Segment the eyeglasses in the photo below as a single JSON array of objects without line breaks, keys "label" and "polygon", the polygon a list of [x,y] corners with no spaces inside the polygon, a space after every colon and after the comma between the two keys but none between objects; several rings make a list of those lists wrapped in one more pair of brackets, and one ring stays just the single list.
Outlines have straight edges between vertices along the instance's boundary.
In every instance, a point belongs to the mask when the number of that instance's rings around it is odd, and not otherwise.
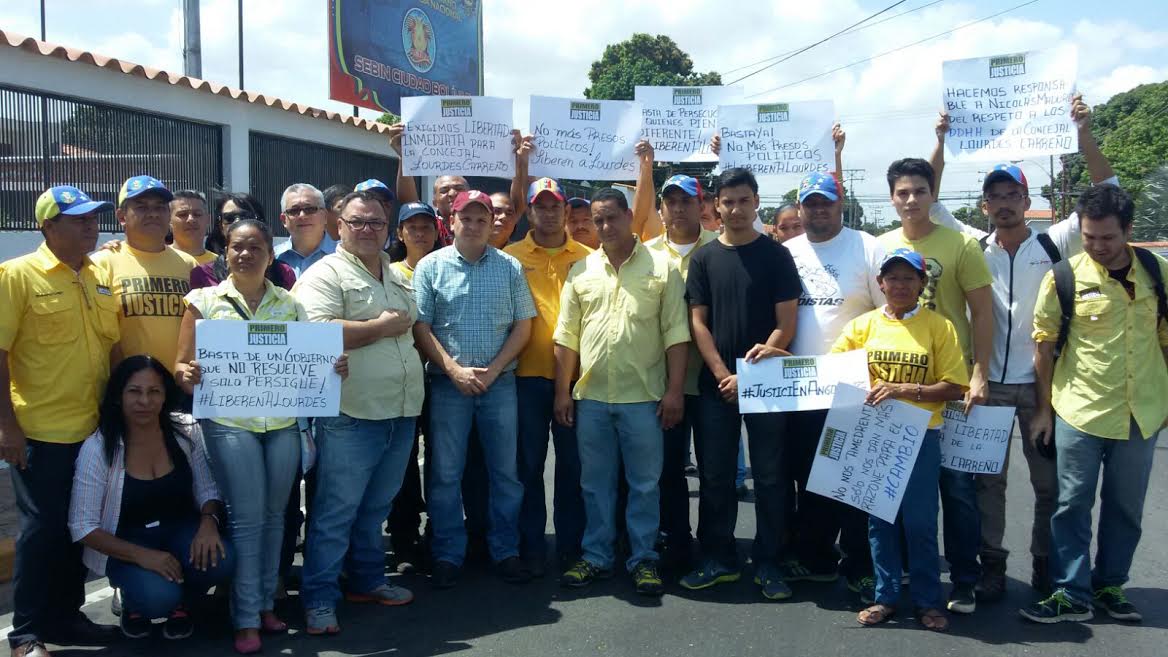
[{"label": "eyeglasses", "polygon": [[314,214],[322,209],[322,208],[315,206],[297,206],[295,207],[287,208],[284,212],[285,215],[292,217],[303,215],[309,215]]},{"label": "eyeglasses", "polygon": [[1020,192],[1015,191],[1005,194],[987,194],[986,198],[988,201],[997,203],[1004,202],[1015,203],[1021,200],[1024,196]]},{"label": "eyeglasses", "polygon": [[389,222],[377,220],[355,219],[352,220],[341,218],[341,220],[353,230],[363,230],[367,229],[375,231],[383,230],[387,228]]},{"label": "eyeglasses", "polygon": [[220,215],[221,220],[226,223],[233,223],[238,220],[243,219],[249,219],[254,220],[258,218],[256,214],[250,211],[244,210],[238,210],[240,211],[225,212]]}]

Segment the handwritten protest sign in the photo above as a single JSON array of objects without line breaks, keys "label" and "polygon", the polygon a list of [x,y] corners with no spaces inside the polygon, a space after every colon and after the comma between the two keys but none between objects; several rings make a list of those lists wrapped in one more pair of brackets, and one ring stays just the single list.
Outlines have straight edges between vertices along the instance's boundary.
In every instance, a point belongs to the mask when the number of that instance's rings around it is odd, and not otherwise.
[{"label": "handwritten protest sign", "polygon": [[202,381],[195,389],[193,412],[195,418],[229,417],[234,418],[303,416],[324,417],[337,416],[339,411],[341,380],[334,370],[334,363],[342,352],[342,329],[336,323],[278,322],[271,323],[215,320],[201,320],[195,325],[196,359],[202,368]]},{"label": "handwritten protest sign", "polygon": [[803,357],[771,358],[752,364],[742,359],[737,360],[739,408],[741,413],[758,413],[825,409],[831,407],[837,384],[846,383],[866,390],[870,388],[866,353],[863,349],[842,353]]},{"label": "handwritten protest sign", "polygon": [[949,402],[943,412],[945,423],[942,434],[941,447],[942,466],[954,470],[982,474],[1001,474],[1014,424],[1015,407],[1000,407],[974,406],[967,417],[964,412],[964,404],[960,402]]},{"label": "handwritten protest sign", "polygon": [[719,108],[718,130],[721,140],[719,163],[722,168],[745,167],[757,175],[803,175],[814,172],[828,172],[834,168],[834,143],[832,139],[834,108],[832,101],[808,101],[801,102],[741,105],[724,105]]},{"label": "handwritten protest sign", "polygon": [[709,149],[709,143],[717,128],[718,106],[741,102],[742,86],[659,87],[655,86],[635,86],[635,100],[643,104],[643,121],[641,137],[650,141],[654,148],[656,162],[715,162],[719,158]]},{"label": "handwritten protest sign", "polygon": [[512,178],[515,168],[512,140],[512,99],[485,97],[452,97],[416,96],[402,98],[402,119],[405,125],[402,141],[402,164],[405,175],[416,176],[452,174]]},{"label": "handwritten protest sign", "polygon": [[531,176],[594,180],[634,180],[639,166],[633,149],[640,137],[642,117],[641,103],[622,101],[600,101],[532,96],[530,107],[530,125],[536,148],[529,161],[529,171]]},{"label": "handwritten protest sign", "polygon": [[867,391],[841,383],[836,389],[834,402],[828,413],[809,477],[807,489],[815,493],[851,505],[888,522],[894,522],[931,416],[928,411],[897,400],[888,400],[874,407],[863,404]]},{"label": "handwritten protest sign", "polygon": [[1078,151],[1077,132],[1070,115],[1070,104],[1074,89],[1077,66],[1077,51],[1072,45],[1046,50],[982,58],[948,61],[943,63],[943,101],[951,122],[946,145],[957,161],[1002,161]]}]

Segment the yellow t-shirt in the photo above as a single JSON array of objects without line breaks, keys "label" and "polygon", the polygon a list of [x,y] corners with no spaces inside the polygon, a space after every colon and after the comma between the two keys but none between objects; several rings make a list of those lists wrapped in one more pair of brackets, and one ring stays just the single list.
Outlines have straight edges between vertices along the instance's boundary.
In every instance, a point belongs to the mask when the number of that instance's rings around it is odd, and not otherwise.
[{"label": "yellow t-shirt", "polygon": [[[968,368],[957,341],[957,335],[952,323],[937,313],[922,307],[914,316],[899,320],[887,317],[883,308],[870,311],[848,323],[832,348],[832,353],[866,349],[872,386],[879,382],[919,384],[925,386],[944,381],[967,388],[969,384]],[[911,399],[901,399],[906,402],[932,412],[929,429],[942,427],[945,402],[917,402]]]},{"label": "yellow t-shirt", "polygon": [[197,256],[190,256],[196,261],[198,265],[204,265],[213,262],[219,255],[206,249],[203,253]]},{"label": "yellow t-shirt", "polygon": [[147,354],[157,359],[169,369],[173,370],[176,358],[178,335],[185,306],[183,299],[190,290],[190,272],[198,264],[193,257],[169,247],[160,252],[154,253],[137,250],[124,242],[115,250],[105,250],[95,253],[92,258],[96,266],[108,272],[118,310],[122,351],[125,356]]},{"label": "yellow t-shirt", "polygon": [[405,282],[412,283],[414,269],[410,268],[406,261],[398,261],[391,264],[391,268],[399,274],[401,275]]},{"label": "yellow t-shirt", "polygon": [[937,225],[927,236],[918,240],[907,240],[901,228],[881,235],[878,239],[888,254],[898,248],[907,248],[922,255],[928,268],[929,280],[920,298],[922,306],[938,312],[952,323],[956,331],[962,351],[967,361],[972,359],[972,346],[965,294],[973,290],[991,285],[993,280],[983,253],[976,240],[950,228]]}]

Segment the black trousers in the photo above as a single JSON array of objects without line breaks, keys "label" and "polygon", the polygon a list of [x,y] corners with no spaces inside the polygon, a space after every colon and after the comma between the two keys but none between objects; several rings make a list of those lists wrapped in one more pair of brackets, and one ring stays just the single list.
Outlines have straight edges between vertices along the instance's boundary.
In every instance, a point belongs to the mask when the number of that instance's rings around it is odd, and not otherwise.
[{"label": "black trousers", "polygon": [[689,490],[684,466],[688,456],[691,433],[697,412],[698,397],[694,395],[685,395],[685,413],[681,422],[674,427],[663,432],[664,445],[663,456],[663,467],[660,482],[660,527],[667,544],[675,548],[688,550],[692,540],[691,527],[689,517]]},{"label": "black trousers", "polygon": [[[826,410],[787,413],[788,476],[787,485],[795,488],[795,521],[791,528],[791,541],[786,553],[800,561],[803,566],[814,572],[834,572],[839,568],[846,577],[854,579],[873,575],[873,568],[868,533],[868,515],[856,508],[806,490],[808,479],[827,414]],[[835,547],[837,535],[843,558],[842,564]]]},{"label": "black trousers", "polygon": [[20,533],[16,543],[13,628],[8,638],[12,648],[39,638],[56,623],[71,621],[83,606],[86,569],[81,560],[82,545],[72,541],[67,528],[75,461],[82,444],[56,444],[28,439],[28,465],[27,469],[10,468],[19,515]]}]

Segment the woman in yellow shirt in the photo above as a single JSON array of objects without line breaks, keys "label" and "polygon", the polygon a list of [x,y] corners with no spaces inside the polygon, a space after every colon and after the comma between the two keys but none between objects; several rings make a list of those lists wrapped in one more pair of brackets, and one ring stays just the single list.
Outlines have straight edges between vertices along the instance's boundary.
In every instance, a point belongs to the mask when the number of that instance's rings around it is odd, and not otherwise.
[{"label": "woman in yellow shirt", "polygon": [[895,616],[903,571],[901,537],[905,540],[912,584],[911,593],[917,619],[929,630],[945,631],[949,622],[943,611],[937,536],[940,464],[940,432],[944,402],[962,399],[969,382],[967,369],[953,324],[939,314],[917,303],[929,276],[922,256],[902,247],[886,256],[877,279],[887,304],[850,321],[831,351],[867,350],[871,387],[866,402],[873,405],[895,398],[933,413],[908,482],[895,524],[869,517],[869,537],[876,577],[876,603],[858,614],[860,624],[877,625]]},{"label": "woman in yellow shirt", "polygon": [[388,250],[395,271],[403,276],[407,282],[412,282],[414,269],[422,258],[442,246],[438,239],[437,212],[433,207],[421,202],[412,202],[403,205],[399,213],[396,240]]}]

